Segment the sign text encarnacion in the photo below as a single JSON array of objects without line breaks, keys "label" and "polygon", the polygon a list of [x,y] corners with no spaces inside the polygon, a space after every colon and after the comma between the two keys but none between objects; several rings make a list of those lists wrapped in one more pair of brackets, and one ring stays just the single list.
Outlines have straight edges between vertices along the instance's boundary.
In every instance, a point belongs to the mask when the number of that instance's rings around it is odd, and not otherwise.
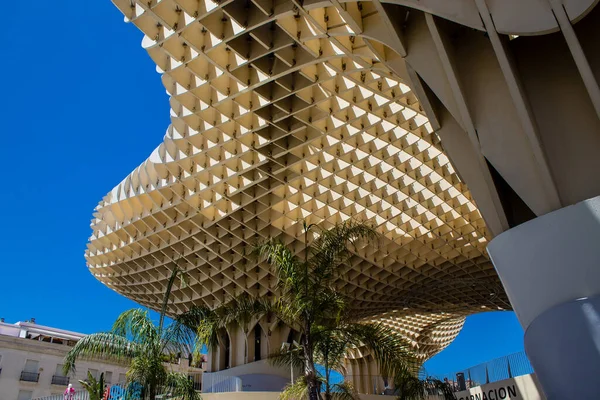
[{"label": "sign text encarnacion", "polygon": [[508,385],[508,386],[486,390],[481,393],[466,395],[468,396],[457,397],[457,400],[496,400],[511,399],[515,399],[519,398],[517,395],[517,390],[515,385]]}]

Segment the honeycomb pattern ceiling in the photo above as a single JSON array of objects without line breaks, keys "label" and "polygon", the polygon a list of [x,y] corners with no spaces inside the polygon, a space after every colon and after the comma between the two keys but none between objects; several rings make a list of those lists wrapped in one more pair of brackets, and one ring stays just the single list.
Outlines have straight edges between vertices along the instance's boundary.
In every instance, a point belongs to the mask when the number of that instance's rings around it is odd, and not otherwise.
[{"label": "honeycomb pattern ceiling", "polygon": [[[449,344],[455,338],[462,328],[465,321],[465,317],[459,313],[451,314],[436,312],[438,313],[413,313],[407,314],[397,310],[373,318],[371,322],[379,322],[397,331],[407,339],[407,342],[412,348],[418,357],[419,361],[423,362],[430,357],[434,355]],[[347,358],[352,359],[356,358],[360,359],[369,354],[369,350],[362,348],[355,348],[350,351]]]},{"label": "honeycomb pattern ceiling", "polygon": [[86,256],[91,273],[112,289],[151,308],[159,307],[170,271],[175,264],[188,271],[190,283],[175,289],[170,313],[182,312],[192,303],[214,306],[244,292],[259,296],[272,294],[276,281],[268,266],[248,256],[250,246],[269,237],[278,237],[299,252],[304,248],[303,220],[326,227],[351,219],[371,224],[381,234],[377,243],[358,245],[336,284],[350,298],[359,318],[385,320],[416,341],[421,332],[434,332],[440,339],[419,340],[430,347],[439,342],[438,350],[448,344],[460,330],[464,315],[479,311],[511,308],[485,251],[489,232],[467,188],[456,173],[410,88],[387,68],[382,45],[360,34],[362,24],[385,24],[375,2],[237,0],[216,2],[209,0],[113,0],[125,17],[145,34],[142,45],[154,61],[170,96],[171,124],[158,148],[99,203],[95,212]]}]

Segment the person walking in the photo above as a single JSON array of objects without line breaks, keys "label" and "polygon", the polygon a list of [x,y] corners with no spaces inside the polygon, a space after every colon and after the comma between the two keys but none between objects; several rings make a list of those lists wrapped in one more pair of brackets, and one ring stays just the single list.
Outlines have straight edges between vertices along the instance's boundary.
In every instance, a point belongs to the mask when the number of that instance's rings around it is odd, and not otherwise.
[{"label": "person walking", "polygon": [[66,400],[74,400],[75,398],[75,389],[74,389],[72,384],[69,384],[64,393],[63,399]]}]

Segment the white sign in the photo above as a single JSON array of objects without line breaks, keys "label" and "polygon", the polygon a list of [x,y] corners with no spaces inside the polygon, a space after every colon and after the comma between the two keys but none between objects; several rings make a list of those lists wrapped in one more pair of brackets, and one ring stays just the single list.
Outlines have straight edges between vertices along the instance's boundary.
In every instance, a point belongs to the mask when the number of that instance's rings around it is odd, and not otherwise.
[{"label": "white sign", "polygon": [[547,400],[544,395],[534,374],[517,377],[479,386],[471,389],[455,393],[456,400],[509,400],[515,399],[524,400]]}]

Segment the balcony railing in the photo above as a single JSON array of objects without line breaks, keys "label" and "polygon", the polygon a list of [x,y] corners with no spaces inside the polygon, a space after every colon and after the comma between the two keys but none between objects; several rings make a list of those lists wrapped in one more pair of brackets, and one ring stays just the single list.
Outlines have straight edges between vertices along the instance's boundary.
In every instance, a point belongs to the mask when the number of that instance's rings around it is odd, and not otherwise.
[{"label": "balcony railing", "polygon": [[[141,385],[134,383],[130,383],[128,384],[119,384],[107,385],[108,395],[109,399],[117,399],[140,400],[144,398],[141,394]],[[161,387],[158,391],[157,399],[168,400],[180,400],[180,396],[174,396],[171,389],[163,387]],[[91,400],[87,391],[83,390],[77,390],[73,395],[72,399],[69,396],[69,400]],[[62,394],[35,398],[33,400],[64,400],[64,395]],[[196,376],[191,377],[196,383]],[[4,397],[0,397],[3,400],[4,400]]]},{"label": "balcony railing", "polygon": [[534,372],[525,352],[519,352],[489,361],[467,369],[438,377],[449,382],[458,391],[482,385],[523,375],[527,375]]},{"label": "balcony railing", "polygon": [[234,376],[230,376],[222,375],[218,373],[204,373],[202,377],[202,385],[204,393],[217,393],[238,392],[242,392],[242,381],[240,377]]},{"label": "balcony railing", "polygon": [[53,375],[52,377],[51,384],[65,386],[69,384],[70,378],[66,376],[57,375]]},{"label": "balcony railing", "polygon": [[38,382],[39,380],[39,373],[35,372],[22,371],[20,376],[20,380],[22,381],[31,382]]},{"label": "balcony railing", "polygon": [[[72,396],[72,400],[90,400],[89,395],[87,391],[79,391],[75,393]],[[54,395],[37,398],[33,399],[36,400],[63,400],[65,399],[65,395],[61,394],[57,395]],[[71,399],[69,396],[69,400]]]},{"label": "balcony railing", "polygon": [[202,375],[200,374],[190,374],[189,373],[188,378],[193,384],[194,389],[198,391],[200,391],[202,387],[201,380],[202,382]]}]

